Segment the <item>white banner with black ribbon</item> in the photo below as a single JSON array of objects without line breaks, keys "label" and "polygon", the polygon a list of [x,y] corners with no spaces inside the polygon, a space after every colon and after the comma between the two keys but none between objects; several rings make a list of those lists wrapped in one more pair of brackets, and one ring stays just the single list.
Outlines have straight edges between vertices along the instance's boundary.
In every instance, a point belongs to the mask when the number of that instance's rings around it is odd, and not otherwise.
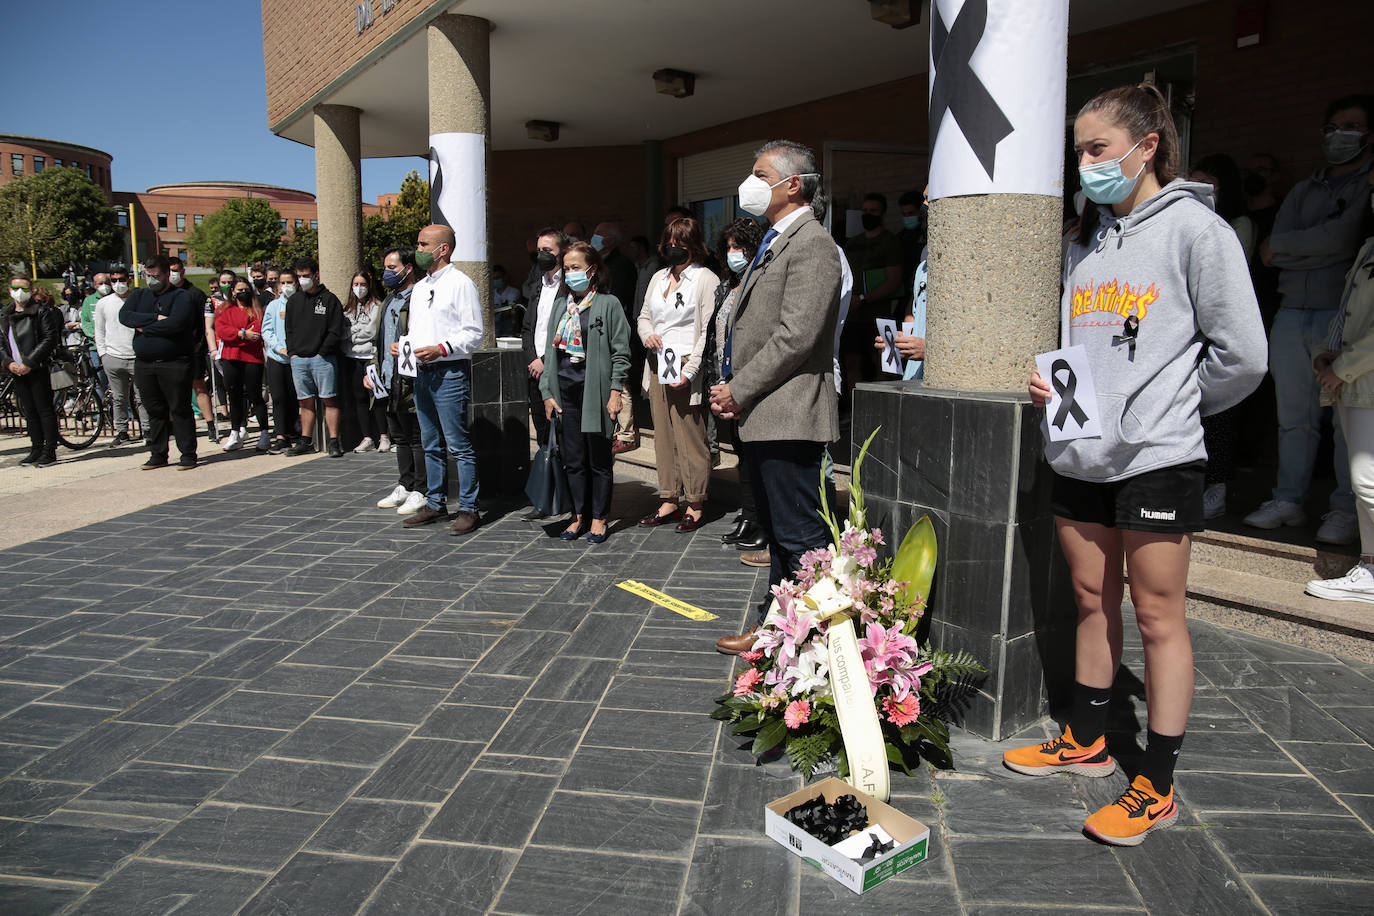
[{"label": "white banner with black ribbon", "polygon": [[1100,412],[1089,360],[1085,349],[1081,344],[1035,356],[1041,379],[1049,383],[1052,394],[1045,413],[1049,440],[1055,442],[1101,436]]},{"label": "white banner with black ribbon", "polygon": [[1016,193],[1062,196],[1063,170],[1068,0],[931,0],[929,129],[930,145],[930,199],[990,193]]},{"label": "white banner with black ribbon", "polygon": [[449,226],[455,233],[455,247],[451,260],[455,262],[483,262],[487,260],[486,137],[482,134],[454,132],[430,135],[430,218],[434,223]]}]

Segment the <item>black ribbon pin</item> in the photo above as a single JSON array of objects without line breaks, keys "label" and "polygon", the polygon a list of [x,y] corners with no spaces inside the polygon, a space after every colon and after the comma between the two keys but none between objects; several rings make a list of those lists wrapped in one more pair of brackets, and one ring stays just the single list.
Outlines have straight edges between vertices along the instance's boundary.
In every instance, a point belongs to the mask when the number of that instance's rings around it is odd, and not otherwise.
[{"label": "black ribbon pin", "polygon": [[1137,315],[1127,316],[1124,322],[1122,333],[1113,337],[1113,345],[1127,344],[1129,349],[1128,358],[1133,361],[1136,347],[1140,320]]},{"label": "black ribbon pin", "polygon": [[662,357],[664,364],[663,372],[665,382],[669,379],[677,380],[678,375],[675,351],[671,348],[664,348]]},{"label": "black ribbon pin", "polygon": [[402,343],[400,350],[402,362],[402,367],[407,373],[412,374],[417,370],[413,358],[413,349],[411,341],[407,340]]},{"label": "black ribbon pin", "polygon": [[989,178],[993,180],[997,145],[1013,132],[1013,126],[969,64],[985,32],[988,15],[988,0],[966,0],[951,26],[947,27],[940,14],[938,0],[932,0],[931,50],[935,63],[935,81],[932,87],[929,111],[930,149],[935,149],[941,123],[946,111],[950,112]]},{"label": "black ribbon pin", "polygon": [[886,347],[884,353],[885,362],[889,364],[895,371],[901,371],[901,361],[896,348],[894,333],[892,327],[885,324],[882,328],[882,335],[886,343]]},{"label": "black ribbon pin", "polygon": [[680,309],[686,306],[684,300],[682,293],[679,290],[676,294],[674,306],[675,309]]},{"label": "black ribbon pin", "polygon": [[[1076,376],[1067,360],[1057,358],[1051,368],[1051,381],[1056,394],[1062,399],[1052,423],[1062,431],[1067,417],[1072,416],[1080,428],[1084,426],[1089,418],[1085,411],[1077,403],[1074,396],[1076,391],[1077,381]],[[1067,374],[1066,379],[1061,383],[1060,376],[1061,369]]]}]

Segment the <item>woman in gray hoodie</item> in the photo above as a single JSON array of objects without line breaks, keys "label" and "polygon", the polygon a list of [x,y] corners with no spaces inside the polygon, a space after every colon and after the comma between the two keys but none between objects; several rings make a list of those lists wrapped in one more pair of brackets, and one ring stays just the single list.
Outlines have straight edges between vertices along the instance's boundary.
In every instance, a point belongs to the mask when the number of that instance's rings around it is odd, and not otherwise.
[{"label": "woman in gray hoodie", "polygon": [[[1046,456],[1055,473],[1053,503],[1061,547],[1070,566],[1078,609],[1075,698],[1071,718],[1063,733],[1052,741],[1006,752],[1003,763],[1017,772],[1038,775],[1063,772],[1106,777],[1116,770],[1104,739],[1110,690],[1122,656],[1123,558],[1144,650],[1149,739],[1140,772],[1118,800],[1089,816],[1084,831],[1107,843],[1137,846],[1150,831],[1174,821],[1173,771],[1193,697],[1194,672],[1184,605],[1191,532],[1202,529],[1205,459],[1201,418],[1235,405],[1254,389],[1265,372],[1266,342],[1244,255],[1233,229],[1213,211],[1210,186],[1178,180],[1179,142],[1168,104],[1152,85],[1102,92],[1081,109],[1074,126],[1081,184],[1088,199],[1076,238],[1067,250],[1061,318],[1062,344],[1084,346],[1096,392],[1101,435],[1047,443]],[[1068,379],[1047,380],[1035,372],[1028,390],[1037,407],[1051,401],[1051,381],[1068,394]]]}]

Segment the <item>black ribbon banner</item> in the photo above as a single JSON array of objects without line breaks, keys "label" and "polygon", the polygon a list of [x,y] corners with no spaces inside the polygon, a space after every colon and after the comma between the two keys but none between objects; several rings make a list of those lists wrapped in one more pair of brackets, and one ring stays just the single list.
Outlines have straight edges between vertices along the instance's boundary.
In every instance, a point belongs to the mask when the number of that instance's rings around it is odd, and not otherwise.
[{"label": "black ribbon banner", "polygon": [[901,370],[901,361],[897,351],[896,346],[893,329],[890,325],[883,325],[882,330],[882,335],[886,344],[884,355],[884,361],[897,371]]},{"label": "black ribbon banner", "polygon": [[663,372],[665,381],[669,378],[676,380],[678,377],[677,364],[677,358],[675,352],[672,348],[664,348],[662,357],[664,364]]},{"label": "black ribbon banner", "polygon": [[437,150],[431,145],[428,158],[433,167],[433,175],[430,185],[430,219],[434,224],[448,226],[450,225],[440,206],[440,198],[443,187],[443,179],[442,164]]},{"label": "black ribbon banner", "polygon": [[988,0],[966,0],[950,28],[941,17],[939,0],[932,0],[931,48],[936,67],[929,108],[931,149],[935,150],[942,119],[949,110],[990,180],[994,177],[997,144],[1013,132],[1013,126],[990,93],[970,66],[970,61],[985,32],[988,15]]},{"label": "black ribbon banner", "polygon": [[[1077,381],[1076,376],[1067,360],[1057,358],[1051,368],[1051,381],[1056,394],[1062,399],[1052,423],[1062,431],[1067,417],[1072,416],[1081,429],[1089,418],[1085,411],[1076,403],[1075,396]],[[1061,383],[1060,376],[1061,369],[1066,375],[1066,379]]]},{"label": "black ribbon banner", "polygon": [[411,341],[405,340],[400,349],[400,353],[402,361],[401,365],[404,371],[408,373],[413,374],[416,370],[413,358],[414,355]]}]

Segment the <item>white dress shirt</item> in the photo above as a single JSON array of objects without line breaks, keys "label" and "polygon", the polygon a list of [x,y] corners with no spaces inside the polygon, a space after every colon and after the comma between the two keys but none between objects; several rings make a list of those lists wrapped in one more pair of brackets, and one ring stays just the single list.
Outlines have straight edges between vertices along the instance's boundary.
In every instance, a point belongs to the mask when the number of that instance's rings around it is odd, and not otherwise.
[{"label": "white dress shirt", "polygon": [[562,286],[562,269],[555,271],[551,280],[548,274],[543,274],[537,306],[534,342],[537,358],[544,359],[548,326],[553,305]]},{"label": "white dress shirt", "polygon": [[423,277],[416,283],[410,300],[409,337],[413,347],[439,346],[443,352],[436,361],[454,361],[470,359],[472,353],[480,346],[483,333],[483,320],[479,294],[475,283],[465,274],[449,263],[436,273]]},{"label": "white dress shirt", "polygon": [[93,315],[94,336],[98,355],[102,357],[110,356],[125,360],[136,359],[132,343],[134,336],[134,329],[121,324],[119,320],[119,312],[124,303],[124,299],[112,293],[97,301]]}]

